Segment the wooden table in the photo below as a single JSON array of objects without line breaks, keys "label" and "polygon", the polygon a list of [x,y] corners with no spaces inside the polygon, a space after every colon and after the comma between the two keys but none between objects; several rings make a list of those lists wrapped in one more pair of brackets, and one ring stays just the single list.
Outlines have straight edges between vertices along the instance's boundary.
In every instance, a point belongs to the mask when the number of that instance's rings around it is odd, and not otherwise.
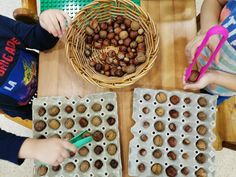
[{"label": "wooden table", "polygon": [[195,0],[142,0],[142,6],[151,16],[155,22],[160,35],[160,45],[158,58],[151,71],[144,77],[132,86],[121,89],[109,90],[111,89],[102,89],[92,85],[83,79],[73,71],[72,67],[68,64],[65,52],[64,44],[61,40],[52,50],[40,54],[39,86],[38,91],[39,96],[68,96],[68,97],[77,95],[82,96],[92,93],[107,91],[114,91],[118,93],[119,117],[119,123],[121,136],[123,172],[123,177],[128,177],[128,164],[129,142],[132,137],[130,129],[134,123],[131,116],[132,112],[132,92],[134,88],[140,87],[144,88],[163,89],[173,90],[178,89],[182,90],[182,78],[184,69],[187,65],[187,61],[184,53],[184,49],[187,42],[194,37],[196,33],[195,10]]}]

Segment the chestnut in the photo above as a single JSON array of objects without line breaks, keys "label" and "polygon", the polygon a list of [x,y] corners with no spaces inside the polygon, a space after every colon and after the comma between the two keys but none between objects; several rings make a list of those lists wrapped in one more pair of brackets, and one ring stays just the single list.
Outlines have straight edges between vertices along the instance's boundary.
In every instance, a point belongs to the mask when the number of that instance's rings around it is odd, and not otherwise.
[{"label": "chestnut", "polygon": [[207,177],[207,171],[205,169],[201,168],[199,168],[195,173],[196,177]]},{"label": "chestnut", "polygon": [[118,166],[118,162],[114,159],[112,159],[109,164],[110,164],[110,166],[114,169],[116,169]]},{"label": "chestnut", "polygon": [[207,149],[207,143],[203,140],[201,139],[196,142],[196,146],[199,150],[204,151]]},{"label": "chestnut", "polygon": [[152,173],[156,175],[160,175],[162,172],[163,168],[161,164],[157,163],[156,163],[152,165],[151,169]]},{"label": "chestnut", "polygon": [[109,144],[107,147],[107,151],[109,155],[115,155],[117,151],[117,146],[114,144]]},{"label": "chestnut", "polygon": [[140,24],[138,22],[134,21],[132,21],[131,24],[131,29],[134,31],[138,31],[140,27]]},{"label": "chestnut", "polygon": [[46,111],[47,110],[43,107],[40,107],[38,111],[38,114],[41,118],[44,114],[45,116]]},{"label": "chestnut", "polygon": [[72,173],[70,172],[74,171],[75,167],[76,167],[74,163],[70,162],[68,163],[64,166],[64,170],[69,173]]},{"label": "chestnut", "polygon": [[144,142],[146,142],[148,140],[148,136],[144,134],[140,136],[140,140]]},{"label": "chestnut", "polygon": [[177,145],[177,141],[175,137],[170,137],[170,139],[169,137],[167,141],[170,147],[175,147]]},{"label": "chestnut", "polygon": [[177,128],[175,124],[174,123],[170,123],[168,127],[169,127],[169,129],[173,132],[175,132]]},{"label": "chestnut", "polygon": [[144,172],[146,167],[144,167],[146,166],[142,163],[138,165],[138,169],[141,173]]},{"label": "chestnut", "polygon": [[186,167],[185,167],[181,169],[181,173],[186,176],[190,173],[190,170]]},{"label": "chestnut", "polygon": [[195,158],[198,163],[200,164],[204,164],[206,162],[207,158],[203,153],[199,153],[196,157],[197,158]]},{"label": "chestnut", "polygon": [[82,117],[81,119],[80,117],[79,124],[82,128],[83,128],[87,127],[88,123],[88,120],[87,119]]},{"label": "chestnut", "polygon": [[110,112],[114,110],[114,105],[110,103],[106,105],[106,109]]},{"label": "chestnut", "polygon": [[42,165],[38,168],[37,172],[39,176],[45,176],[46,175],[48,171],[48,167],[47,167],[43,165]]},{"label": "chestnut", "polygon": [[96,160],[94,164],[94,165],[97,169],[101,169],[103,165],[103,162],[100,160]]},{"label": "chestnut", "polygon": [[80,165],[79,167],[80,171],[84,173],[85,172],[87,172],[90,167],[90,163],[88,161],[84,160]]},{"label": "chestnut", "polygon": [[175,119],[179,117],[179,112],[174,109],[173,109],[169,111],[169,114],[171,118]]},{"label": "chestnut", "polygon": [[73,108],[69,105],[68,104],[65,108],[65,112],[69,114],[72,112],[73,112]]},{"label": "chestnut", "polygon": [[102,107],[99,103],[94,103],[91,108],[93,108],[91,109],[95,112],[97,112],[101,111]]},{"label": "chestnut", "polygon": [[177,172],[176,168],[172,166],[168,166],[166,169],[166,173],[168,177],[176,177],[177,176]]},{"label": "chestnut", "polygon": [[87,109],[87,107],[83,104],[79,104],[76,109],[78,109],[76,110],[80,113],[84,113]]},{"label": "chestnut", "polygon": [[42,120],[38,120],[40,121],[35,122],[34,127],[35,131],[39,132],[43,131],[46,127],[46,123]]},{"label": "chestnut", "polygon": [[73,119],[69,118],[66,119],[64,124],[67,129],[71,129],[74,125],[75,124]]},{"label": "chestnut", "polygon": [[158,159],[161,158],[162,154],[161,150],[157,149],[155,150],[154,150],[152,154],[154,158]]},{"label": "chestnut", "polygon": [[147,152],[145,149],[141,149],[140,148],[139,153],[141,156],[144,156],[148,153]]},{"label": "chestnut", "polygon": [[177,158],[176,152],[175,154],[173,151],[171,151],[167,153],[167,157],[171,160],[175,161]]},{"label": "chestnut", "polygon": [[101,125],[102,121],[102,119],[98,116],[94,116],[96,117],[93,117],[91,121],[92,125],[96,126],[96,127],[100,125]]},{"label": "chestnut", "polygon": [[165,112],[164,108],[160,107],[159,107],[157,108],[156,108],[155,112],[157,116],[162,117],[165,113]]},{"label": "chestnut", "polygon": [[153,142],[156,146],[161,147],[163,144],[163,139],[160,135],[156,135],[153,139]]},{"label": "chestnut", "polygon": [[88,152],[89,154],[89,149],[87,147],[83,147],[79,149],[78,154],[81,156],[87,156]]},{"label": "chestnut", "polygon": [[195,70],[192,70],[191,73],[190,78],[189,76],[188,82],[196,82],[200,74],[199,71]]},{"label": "chestnut", "polygon": [[197,116],[199,120],[204,121],[207,119],[207,114],[201,111],[201,112],[198,113]]},{"label": "chestnut", "polygon": [[159,132],[163,132],[165,129],[165,125],[162,121],[158,121],[154,124],[154,128]]},{"label": "chestnut", "polygon": [[53,117],[58,115],[60,111],[59,107],[55,106],[51,106],[53,107],[49,108],[49,112],[48,110],[50,116],[54,116]]},{"label": "chestnut", "polygon": [[202,107],[206,107],[208,104],[208,100],[207,102],[206,98],[202,97],[200,97],[197,102],[198,102],[198,104]]},{"label": "chestnut", "polygon": [[55,119],[51,119],[49,122],[49,124],[48,124],[51,129],[57,130],[60,126],[60,122],[59,121]]},{"label": "chestnut", "polygon": [[116,121],[115,118],[111,117],[110,116],[107,120],[107,122],[110,126],[114,125]]},{"label": "chestnut", "polygon": [[199,125],[197,128],[197,130],[198,134],[203,136],[207,134],[208,130],[206,126],[204,125]]},{"label": "chestnut", "polygon": [[180,101],[180,98],[176,95],[174,95],[170,97],[170,101],[173,105],[177,105]]},{"label": "chestnut", "polygon": [[112,141],[116,138],[117,134],[114,130],[108,130],[105,135],[105,136],[108,141]]},{"label": "chestnut", "polygon": [[94,148],[94,152],[96,155],[100,155],[103,151],[103,147],[99,145],[98,145]]},{"label": "chestnut", "polygon": [[167,100],[167,95],[163,92],[159,92],[156,96],[156,101],[157,99],[158,103],[165,103]]}]

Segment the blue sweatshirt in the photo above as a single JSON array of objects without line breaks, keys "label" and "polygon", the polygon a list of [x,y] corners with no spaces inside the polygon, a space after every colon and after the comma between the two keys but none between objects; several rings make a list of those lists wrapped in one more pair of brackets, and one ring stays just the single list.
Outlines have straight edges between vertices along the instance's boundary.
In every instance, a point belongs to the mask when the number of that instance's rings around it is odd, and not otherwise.
[{"label": "blue sweatshirt", "polygon": [[[34,25],[30,25],[15,21],[6,17],[0,15],[0,109],[11,116],[19,116],[23,118],[31,118],[31,106],[29,103],[37,90],[38,57],[37,53],[28,50],[25,48],[31,48],[43,51],[52,48],[57,43],[58,39],[54,37],[45,30],[38,24]],[[6,132],[0,129],[0,159],[6,160],[20,165],[24,161],[18,158],[18,154],[21,146],[25,139],[24,137],[20,137]]]}]

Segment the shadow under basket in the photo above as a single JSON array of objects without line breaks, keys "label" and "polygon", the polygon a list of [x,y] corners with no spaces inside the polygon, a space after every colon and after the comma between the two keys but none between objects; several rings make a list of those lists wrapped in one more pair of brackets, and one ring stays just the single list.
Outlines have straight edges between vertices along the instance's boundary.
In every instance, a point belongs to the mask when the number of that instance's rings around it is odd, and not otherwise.
[{"label": "shadow under basket", "polygon": [[[69,61],[73,67],[75,71],[81,75],[85,79],[91,83],[100,87],[107,88],[119,88],[124,87],[130,85],[134,83],[146,74],[147,74],[153,65],[157,57],[158,51],[159,40],[159,36],[154,23],[149,15],[145,12],[137,5],[131,1],[121,0],[96,0],[82,9],[81,9],[75,17],[71,27],[67,33],[66,50],[66,54]],[[92,50],[92,56],[88,58],[85,55],[85,40],[86,34],[85,29],[89,24],[91,20],[96,19],[99,23],[109,21],[107,20],[113,19],[118,16],[121,16],[132,21],[137,21],[140,25],[144,32],[144,37],[146,48],[146,61],[137,67],[135,72],[131,74],[126,74],[121,77],[109,76],[104,75],[99,73],[88,63],[92,60],[99,62],[99,56],[111,48],[116,51],[112,46],[104,48],[98,50],[94,48]]]}]

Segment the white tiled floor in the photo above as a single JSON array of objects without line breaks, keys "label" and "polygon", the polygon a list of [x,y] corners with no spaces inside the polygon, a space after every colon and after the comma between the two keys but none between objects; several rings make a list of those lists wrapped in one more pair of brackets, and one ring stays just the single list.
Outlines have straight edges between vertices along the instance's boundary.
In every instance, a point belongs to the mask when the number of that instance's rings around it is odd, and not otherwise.
[{"label": "white tiled floor", "polygon": [[[216,153],[216,177],[235,177],[236,175],[236,152],[225,149],[223,151],[219,152]],[[33,169],[32,161],[28,160],[20,167],[6,162],[0,161],[0,177],[32,177]],[[14,9],[20,6],[20,0],[0,0],[0,14],[5,15],[11,17]],[[17,126],[13,124],[7,120],[0,116],[0,123],[1,127],[6,129],[10,127],[13,129],[18,130],[14,133],[24,136],[30,136],[32,132],[20,126]],[[203,0],[196,0],[198,9],[197,12],[199,12],[200,4]]]}]

